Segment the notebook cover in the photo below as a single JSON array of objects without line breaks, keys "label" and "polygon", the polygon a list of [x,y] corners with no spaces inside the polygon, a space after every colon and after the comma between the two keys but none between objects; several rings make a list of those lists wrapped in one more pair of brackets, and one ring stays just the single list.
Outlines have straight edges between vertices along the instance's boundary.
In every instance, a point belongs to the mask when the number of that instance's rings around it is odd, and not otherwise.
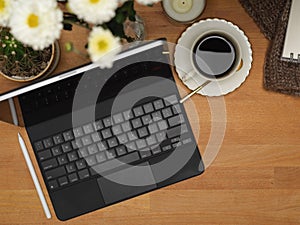
[{"label": "notebook cover", "polygon": [[300,18],[300,1],[298,0],[292,0],[292,4],[291,6],[289,19],[286,33],[284,46],[282,56],[283,59],[291,60],[295,60],[299,62],[300,64],[300,24],[299,26]]}]

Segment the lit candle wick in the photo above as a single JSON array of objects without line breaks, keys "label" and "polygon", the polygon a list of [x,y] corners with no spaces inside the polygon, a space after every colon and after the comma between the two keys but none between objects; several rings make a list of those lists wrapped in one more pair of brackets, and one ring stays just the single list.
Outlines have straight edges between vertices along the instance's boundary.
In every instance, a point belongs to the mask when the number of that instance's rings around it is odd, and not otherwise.
[{"label": "lit candle wick", "polygon": [[192,9],[193,5],[193,0],[173,0],[173,4],[172,4],[174,11],[176,11],[178,13],[187,13]]}]

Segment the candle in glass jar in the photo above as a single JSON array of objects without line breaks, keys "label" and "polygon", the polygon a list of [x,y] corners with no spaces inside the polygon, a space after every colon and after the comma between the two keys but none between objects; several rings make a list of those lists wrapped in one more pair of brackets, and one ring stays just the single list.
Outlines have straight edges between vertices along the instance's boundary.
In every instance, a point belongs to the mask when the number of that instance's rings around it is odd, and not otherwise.
[{"label": "candle in glass jar", "polygon": [[163,0],[162,2],[163,8],[167,15],[171,18],[176,21],[185,23],[186,22],[191,22],[201,15],[202,12],[205,6],[206,1],[204,0]]}]

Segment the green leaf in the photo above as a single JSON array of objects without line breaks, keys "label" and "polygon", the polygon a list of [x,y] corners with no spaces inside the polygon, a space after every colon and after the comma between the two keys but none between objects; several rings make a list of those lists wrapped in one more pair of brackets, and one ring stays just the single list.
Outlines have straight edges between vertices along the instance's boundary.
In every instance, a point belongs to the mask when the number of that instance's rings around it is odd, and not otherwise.
[{"label": "green leaf", "polygon": [[114,19],[117,23],[122,24],[124,23],[126,19],[126,15],[123,14],[123,13],[120,13],[116,14],[116,15]]}]

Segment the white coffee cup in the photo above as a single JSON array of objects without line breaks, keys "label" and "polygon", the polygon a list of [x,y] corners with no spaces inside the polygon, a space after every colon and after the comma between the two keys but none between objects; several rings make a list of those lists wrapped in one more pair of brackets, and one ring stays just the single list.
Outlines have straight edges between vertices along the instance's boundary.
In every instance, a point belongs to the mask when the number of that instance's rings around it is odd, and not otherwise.
[{"label": "white coffee cup", "polygon": [[241,55],[241,48],[239,44],[233,36],[223,31],[213,30],[204,33],[199,36],[194,42],[191,49],[190,59],[193,67],[194,72],[206,80],[213,81],[219,81],[227,79],[233,75],[242,68],[243,62]]}]

